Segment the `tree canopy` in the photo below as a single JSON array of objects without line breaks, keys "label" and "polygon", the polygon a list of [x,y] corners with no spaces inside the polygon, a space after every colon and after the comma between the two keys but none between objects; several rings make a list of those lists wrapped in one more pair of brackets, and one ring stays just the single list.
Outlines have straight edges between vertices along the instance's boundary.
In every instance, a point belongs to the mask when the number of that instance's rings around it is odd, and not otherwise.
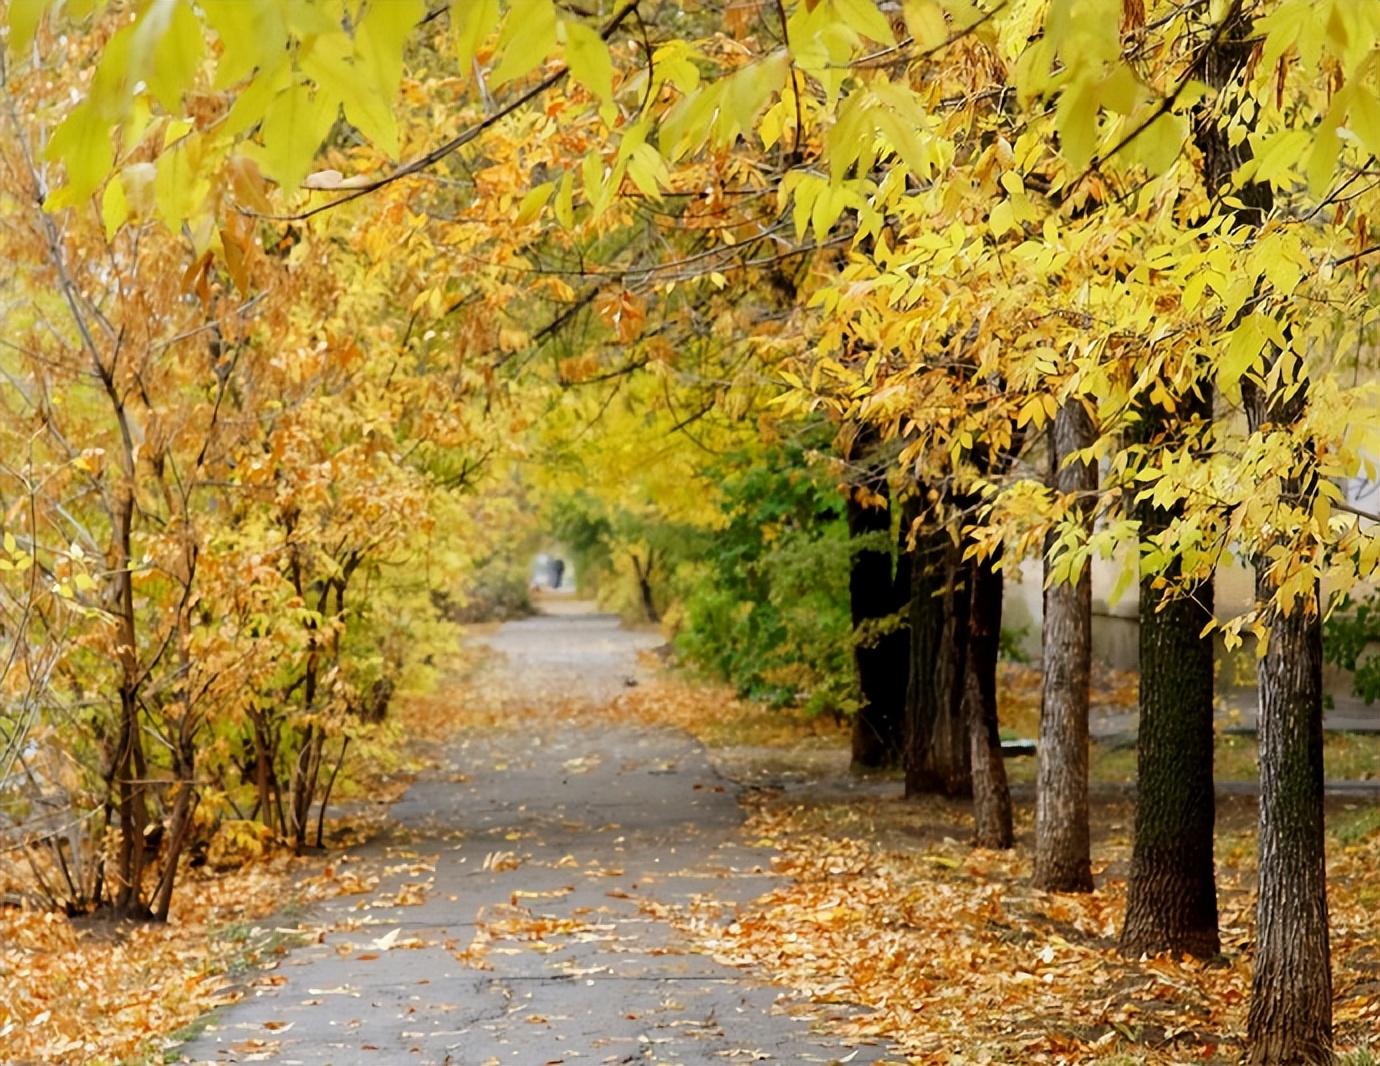
[{"label": "tree canopy", "polygon": [[[1046,616],[1083,611],[1094,559],[1117,568],[1113,600],[1138,589],[1146,626],[1233,561],[1257,570],[1255,602],[1228,613],[1177,616],[1197,634],[1258,650],[1267,748],[1261,838],[1289,849],[1290,810],[1321,811],[1321,756],[1294,719],[1312,714],[1323,618],[1370,588],[1380,563],[1376,522],[1347,487],[1380,478],[1380,383],[1376,377],[1380,11],[1348,0],[783,0],[741,3],[359,0],[10,0],[3,63],[4,353],[3,460],[6,685],[25,708],[56,696],[83,727],[67,781],[121,838],[114,872],[69,879],[68,897],[166,917],[181,848],[211,811],[303,843],[315,836],[348,745],[381,742],[389,694],[449,638],[431,596],[504,548],[503,523],[553,530],[603,570],[628,580],[647,618],[691,619],[680,640],[754,694],[851,714],[861,705],[849,660],[903,625],[922,641],[924,604],[944,600],[934,647],[997,648],[973,590],[1035,559],[1045,564]],[[1325,1025],[1284,1034],[1263,984],[1250,1022],[1257,1061],[1293,1061],[1326,1047]],[[846,612],[846,571],[864,532],[887,573],[875,610]],[[897,688],[963,706],[968,651]],[[1041,748],[1086,745],[1086,677],[1054,678],[1046,661],[1046,707],[1082,686],[1084,732],[1041,734]],[[899,566],[906,554],[950,568],[933,586]],[[175,847],[144,849],[155,800]],[[694,619],[739,634],[724,647],[701,648]],[[8,733],[11,764],[30,738],[28,708]],[[1325,949],[1321,851],[1297,868],[1316,869]]]}]

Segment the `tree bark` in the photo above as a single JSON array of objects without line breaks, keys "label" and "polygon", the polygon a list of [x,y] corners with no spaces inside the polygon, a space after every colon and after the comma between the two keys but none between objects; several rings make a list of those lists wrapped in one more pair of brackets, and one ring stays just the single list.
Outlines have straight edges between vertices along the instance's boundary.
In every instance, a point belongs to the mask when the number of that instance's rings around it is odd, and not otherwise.
[{"label": "tree bark", "polygon": [[[1037,776],[1035,886],[1051,891],[1077,892],[1092,891],[1088,810],[1088,727],[1091,637],[1091,567],[1084,566],[1077,580],[1045,585],[1043,628],[1043,677]],[[1056,414],[1051,433],[1051,479],[1058,493],[1094,493],[1098,483],[1097,467],[1089,463],[1064,464],[1066,455],[1090,445],[1094,437],[1093,421],[1077,396],[1067,399]],[[1087,508],[1081,500],[1074,507]]]},{"label": "tree bark", "polygon": [[[1254,1066],[1282,1063],[1332,1063],[1332,998],[1325,860],[1321,587],[1315,579],[1306,599],[1285,608],[1271,604],[1276,590],[1271,557],[1263,553],[1256,559],[1256,596],[1266,613],[1266,649],[1258,664],[1259,711],[1258,722],[1260,781],[1257,944],[1247,1028],[1248,1062]],[[1243,398],[1251,430],[1298,427],[1308,405],[1308,382],[1291,382],[1286,374],[1272,392],[1259,383],[1243,381]],[[1308,444],[1298,444],[1292,465],[1295,474],[1280,479],[1280,498],[1287,501],[1311,500],[1317,491],[1316,457]],[[1291,550],[1318,551],[1315,542],[1287,545]],[[1277,534],[1285,542],[1293,532],[1286,528]]]},{"label": "tree bark", "polygon": [[[1140,583],[1138,777],[1136,816],[1126,915],[1120,941],[1121,951],[1133,956],[1166,952],[1210,958],[1220,950],[1213,852],[1215,812],[1213,773],[1213,646],[1211,637],[1199,636],[1213,617],[1213,587],[1211,578],[1180,591],[1146,576]],[[1205,382],[1203,398],[1186,398],[1179,415],[1167,416],[1157,408],[1144,410],[1146,443],[1160,437],[1169,418],[1211,418],[1211,403]],[[1143,541],[1165,531],[1183,508],[1161,509],[1147,501],[1137,508]],[[1164,576],[1173,581],[1177,565]]]},{"label": "tree bark", "polygon": [[634,552],[629,554],[633,565],[638,586],[641,605],[645,621],[655,624],[661,620],[655,605],[651,579],[654,563],[654,552],[649,549],[647,561],[644,567],[640,557]]},{"label": "tree bark", "polygon": [[[1260,790],[1257,943],[1247,1027],[1247,1062],[1255,1066],[1282,1063],[1326,1063],[1332,1061],[1331,975],[1326,890],[1322,747],[1321,591],[1315,581],[1305,602],[1265,608],[1266,646],[1258,665]],[[1250,157],[1250,138],[1242,137],[1233,145],[1220,115],[1203,113],[1194,134],[1204,159],[1204,183],[1214,200],[1231,191],[1236,203],[1227,207],[1237,227],[1254,229],[1262,224],[1274,205],[1271,186],[1256,182],[1232,189],[1231,174]],[[1279,354],[1268,352],[1259,374],[1242,378],[1242,395],[1251,431],[1298,429],[1309,402],[1309,387],[1301,366],[1271,382]],[[1227,11],[1215,47],[1205,50],[1200,73],[1206,83],[1222,91],[1246,68],[1253,50],[1251,20],[1236,0]],[[1291,474],[1279,480],[1280,501],[1310,501],[1317,488],[1317,463],[1309,445],[1297,444]],[[1262,606],[1272,601],[1275,590],[1270,558],[1263,553],[1256,559],[1256,596]],[[1276,532],[1283,542],[1297,533],[1285,527]],[[1317,550],[1317,543],[1289,545],[1295,550]]]},{"label": "tree bark", "polygon": [[963,713],[969,736],[976,847],[1003,849],[1013,846],[1012,804],[1002,754],[998,719],[996,679],[1003,600],[1003,577],[993,558],[968,562],[970,597],[968,617],[968,644],[963,692]]},{"label": "tree bark", "polygon": [[[1260,873],[1257,915],[1257,945],[1248,1023],[1248,1063],[1257,1064],[1331,1062],[1331,985],[1324,839],[1321,704],[1322,667],[1320,618],[1298,610],[1272,618],[1265,657],[1259,664],[1260,704],[1259,730],[1261,786],[1259,825]],[[1258,579],[1257,594],[1264,599],[1274,591],[1268,581]]]},{"label": "tree bark", "polygon": [[[113,540],[116,564],[113,568],[115,610],[121,642],[117,652],[121,675],[119,690],[120,711],[119,756],[116,763],[118,802],[121,825],[118,870],[119,887],[115,897],[115,909],[120,916],[143,919],[150,915],[143,896],[148,814],[145,782],[147,778],[139,706],[139,664],[137,646],[137,625],[131,571],[134,504],[132,449],[127,449],[125,467],[127,483],[121,486],[114,514]],[[117,412],[123,419],[123,408],[117,405]]]},{"label": "tree bark", "polygon": [[925,516],[912,560],[910,622],[910,671],[906,702],[906,796],[931,793],[954,797],[971,795],[971,774],[968,733],[963,712],[963,686],[968,634],[968,599],[961,571],[958,546],[931,513]]},{"label": "tree bark", "polygon": [[[850,536],[855,542],[851,557],[849,589],[854,641],[854,656],[862,702],[852,724],[852,769],[861,770],[891,767],[901,764],[906,687],[909,669],[906,627],[895,623],[883,632],[875,631],[902,609],[895,587],[890,547],[891,513],[889,507],[865,505],[854,488],[847,498],[847,518]],[[884,475],[868,477],[862,487],[885,500],[888,489]]]}]

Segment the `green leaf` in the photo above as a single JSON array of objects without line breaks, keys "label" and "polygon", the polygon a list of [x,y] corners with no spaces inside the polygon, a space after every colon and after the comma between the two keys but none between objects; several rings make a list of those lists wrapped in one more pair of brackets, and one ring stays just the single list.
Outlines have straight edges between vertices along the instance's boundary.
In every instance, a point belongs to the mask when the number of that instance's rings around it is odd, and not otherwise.
[{"label": "green leaf", "polygon": [[833,126],[826,134],[825,138],[830,170],[830,182],[835,185],[842,182],[849,169],[859,159],[864,147],[864,138],[871,139],[873,132],[873,120],[870,113],[875,101],[871,93],[864,91],[848,94],[840,106]]},{"label": "green leaf", "polygon": [[1014,211],[1010,200],[1003,200],[994,206],[989,215],[989,226],[994,237],[999,238],[1009,231],[1018,227],[1014,218]]},{"label": "green leaf", "polygon": [[1310,193],[1318,198],[1324,196],[1332,181],[1341,148],[1341,143],[1335,126],[1325,122],[1317,132],[1306,162],[1306,174]]},{"label": "green leaf", "polygon": [[526,193],[520,203],[514,221],[517,226],[525,225],[536,220],[545,204],[549,201],[555,189],[554,182],[549,181],[537,185]]},{"label": "green leaf", "polygon": [[1219,387],[1230,397],[1239,397],[1239,381],[1263,355],[1269,332],[1263,316],[1257,312],[1245,316],[1235,330],[1231,331],[1226,348],[1218,362],[1217,377]]},{"label": "green leaf", "polygon": [[66,172],[66,184],[49,195],[44,205],[51,211],[82,202],[94,192],[107,177],[115,159],[111,140],[114,129],[129,110],[129,83],[134,25],[127,25],[112,36],[106,44],[85,99],[76,105],[54,131],[45,149],[45,157],[63,162]]},{"label": "green leaf", "polygon": [[479,47],[498,25],[499,12],[497,0],[452,0],[450,14],[452,29],[455,39],[456,54],[462,77],[468,77]]},{"label": "green leaf", "polygon": [[568,18],[562,21],[566,42],[566,60],[571,76],[602,102],[611,103],[613,98],[613,68],[607,44],[599,34],[578,19]]},{"label": "green leaf", "polygon": [[334,123],[339,103],[322,92],[312,93],[305,82],[298,82],[277,95],[265,113],[261,128],[263,148],[258,157],[263,173],[284,188],[293,190],[299,185],[309,170],[318,148]]},{"label": "green leaf", "polygon": [[1074,169],[1083,169],[1092,159],[1097,139],[1097,126],[1098,104],[1093,86],[1089,82],[1080,81],[1075,83],[1060,96],[1056,114],[1056,127],[1060,135],[1061,153]]},{"label": "green leaf", "polygon": [[[169,113],[179,112],[183,93],[193,83],[204,53],[204,43],[200,22],[189,3],[155,4],[146,16],[144,25],[157,37],[149,54],[147,78],[150,91]],[[166,11],[165,18],[155,20],[155,13],[162,14]]]},{"label": "green leaf", "polygon": [[1362,84],[1353,84],[1347,124],[1357,135],[1367,150],[1373,154],[1380,154],[1380,101]]},{"label": "green leaf", "polygon": [[491,78],[491,84],[496,87],[523,76],[544,61],[556,45],[556,12],[552,0],[514,0],[500,37],[499,47],[502,53],[500,61]]},{"label": "green leaf", "polygon": [[211,27],[221,42],[221,50],[217,60],[215,87],[225,88],[242,80],[257,68],[272,68],[279,62],[287,42],[287,33],[278,4],[273,0],[201,0],[201,6]]},{"label": "green leaf", "polygon": [[123,183],[117,180],[107,182],[102,198],[101,217],[108,242],[128,218],[129,209]]},{"label": "green leaf", "polygon": [[1144,165],[1151,174],[1163,174],[1173,165],[1182,151],[1189,134],[1187,120],[1184,116],[1166,113],[1159,116],[1130,143],[1129,147],[1133,153],[1133,158]]},{"label": "green leaf", "polygon": [[921,103],[909,89],[899,85],[878,85],[876,92],[883,105],[874,111],[875,121],[892,149],[903,161],[910,172],[920,180],[929,181],[933,175],[935,157],[928,139],[920,129],[918,118],[923,112]]},{"label": "green leaf", "polygon": [[789,57],[784,50],[777,50],[758,63],[743,67],[723,82],[724,89],[715,123],[716,141],[724,146],[731,145],[738,135],[753,129],[757,116],[765,106],[771,96],[781,90],[789,70]]},{"label": "green leaf", "polygon": [[627,174],[639,190],[649,197],[659,202],[662,198],[661,188],[671,185],[671,178],[664,161],[655,148],[643,142],[634,149],[628,161]]},{"label": "green leaf", "polygon": [[235,136],[249,129],[261,121],[275,98],[292,84],[292,75],[287,55],[283,53],[274,66],[260,70],[244,89],[237,94],[235,101],[222,124],[222,130],[228,136]]},{"label": "green leaf", "polygon": [[9,47],[12,54],[19,54],[31,44],[48,0],[10,0],[8,7]]},{"label": "green leaf", "polygon": [[601,156],[596,148],[587,153],[582,162],[582,186],[586,199],[591,205],[595,205],[602,199],[605,183],[605,170]]},{"label": "green leaf", "polygon": [[948,38],[949,32],[948,25],[943,12],[936,0],[903,0],[902,8],[908,32],[922,48],[928,50],[936,48]]},{"label": "green leaf", "polygon": [[831,0],[832,7],[840,20],[849,28],[864,36],[884,45],[895,44],[895,39],[890,24],[887,19],[870,0]]},{"label": "green leaf", "polygon": [[49,195],[44,205],[50,210],[57,210],[82,202],[96,190],[109,173],[114,161],[110,123],[100,112],[97,99],[89,98],[76,106],[54,131],[48,143],[45,154],[49,159],[62,160],[66,174],[66,183]]},{"label": "green leaf", "polygon": [[192,164],[190,141],[183,141],[160,155],[157,161],[154,185],[154,197],[159,216],[170,230],[176,231],[201,205],[208,187],[205,179],[198,176],[198,168]]},{"label": "green leaf", "polygon": [[573,187],[574,171],[566,171],[561,180],[553,210],[558,223],[564,228],[568,230],[574,227]]},{"label": "green leaf", "polygon": [[361,75],[383,97],[382,104],[390,109],[400,83],[406,42],[424,15],[422,0],[372,0],[355,29],[356,61]]},{"label": "green leaf", "polygon": [[355,42],[342,32],[314,37],[300,52],[299,63],[301,70],[316,83],[318,93],[339,101],[349,122],[386,154],[396,157],[399,148],[396,118],[391,103],[396,87],[387,88],[376,81],[377,73],[366,70],[358,55]]}]

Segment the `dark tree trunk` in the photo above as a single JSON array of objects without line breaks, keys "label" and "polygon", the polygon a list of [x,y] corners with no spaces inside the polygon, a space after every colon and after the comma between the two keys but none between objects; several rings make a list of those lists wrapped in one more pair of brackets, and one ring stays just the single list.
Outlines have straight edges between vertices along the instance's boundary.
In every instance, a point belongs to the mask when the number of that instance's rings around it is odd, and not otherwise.
[{"label": "dark tree trunk", "polygon": [[1003,578],[993,559],[975,560],[965,565],[969,573],[970,603],[968,618],[968,642],[963,692],[963,711],[969,737],[976,847],[1003,849],[1013,846],[1012,804],[1002,755],[998,721],[996,680],[1003,601]]},{"label": "dark tree trunk", "polygon": [[968,593],[964,590],[958,548],[944,527],[928,512],[917,535],[912,563],[910,617],[910,672],[906,703],[906,796],[933,793],[949,796],[968,796],[972,790],[967,729],[963,713],[963,686],[968,634]]},{"label": "dark tree trunk", "polygon": [[[1331,975],[1326,890],[1322,747],[1322,691],[1320,591],[1315,581],[1306,602],[1295,602],[1288,611],[1266,608],[1267,644],[1258,665],[1260,791],[1257,944],[1247,1028],[1247,1061],[1255,1066],[1282,1063],[1324,1063],[1332,1061]],[[1238,228],[1258,227],[1273,208],[1272,189],[1264,182],[1231,189],[1231,174],[1251,157],[1249,137],[1233,143],[1226,132],[1226,117],[1207,111],[1201,117],[1194,134],[1204,159],[1204,184],[1215,199],[1230,191],[1236,199],[1229,209]],[[1269,352],[1258,375],[1242,378],[1243,400],[1251,430],[1296,428],[1306,412],[1310,389],[1300,367],[1271,381],[1279,353]],[[1203,55],[1201,78],[1216,89],[1225,89],[1246,68],[1253,51],[1251,18],[1233,3],[1217,44]],[[1310,501],[1317,488],[1316,456],[1299,444],[1292,476],[1279,479],[1281,501]],[[1267,555],[1256,559],[1256,595],[1263,606],[1276,592]],[[1283,542],[1293,532],[1285,527],[1278,534]],[[1317,543],[1287,548],[1317,548]]]},{"label": "dark tree trunk", "polygon": [[[1321,589],[1315,579],[1306,598],[1285,608],[1265,606],[1266,649],[1258,664],[1259,709],[1258,722],[1260,781],[1257,943],[1248,1022],[1248,1062],[1255,1066],[1280,1063],[1331,1063],[1332,999],[1325,859]],[[1307,382],[1290,381],[1287,373],[1271,392],[1258,383],[1243,382],[1243,399],[1251,429],[1296,427],[1305,414],[1309,393]],[[1308,501],[1316,495],[1318,480],[1316,457],[1307,445],[1299,444],[1294,455],[1294,475],[1280,479],[1279,492],[1283,501]],[[1270,604],[1277,590],[1271,557],[1263,553],[1256,561],[1256,597],[1261,606]],[[1289,543],[1290,529],[1278,532],[1287,551],[1318,551],[1318,543]]]},{"label": "dark tree trunk", "polygon": [[324,823],[330,799],[339,773],[343,765],[351,738],[347,735],[342,738],[342,743],[337,759],[326,784],[319,806],[316,828],[315,841],[315,847],[319,849],[324,848]]},{"label": "dark tree trunk", "polygon": [[[1213,777],[1213,639],[1200,635],[1213,616],[1213,587],[1210,579],[1180,591],[1149,577],[1140,581],[1139,656],[1140,669],[1137,807],[1126,916],[1119,944],[1128,955],[1168,953],[1210,957],[1220,950],[1213,852],[1215,812]],[[1137,508],[1143,541],[1166,531],[1183,508],[1160,509],[1147,501]],[[1212,418],[1210,397],[1187,398],[1175,418]],[[1146,407],[1144,440],[1149,443],[1162,438],[1168,416]],[[1178,567],[1174,567],[1164,576],[1172,582]]]},{"label": "dark tree trunk", "polygon": [[655,624],[661,620],[655,605],[651,579],[654,565],[654,552],[649,551],[645,566],[639,556],[635,553],[630,553],[638,586],[641,605],[645,621]]},{"label": "dark tree trunk", "polygon": [[[1088,812],[1088,726],[1091,632],[1091,568],[1084,565],[1078,580],[1047,584],[1044,595],[1043,640],[1043,679],[1038,756],[1034,884],[1049,891],[1079,892],[1092,890]],[[1094,426],[1080,399],[1071,396],[1056,413],[1051,436],[1052,482],[1059,493],[1093,493],[1099,484],[1096,466],[1088,463],[1064,464],[1066,456],[1093,443]]]},{"label": "dark tree trunk", "polygon": [[193,762],[179,755],[177,766],[177,787],[164,862],[154,895],[152,910],[154,918],[159,921],[167,921],[176,880],[180,858],[191,833],[193,815],[199,798],[195,786]]},{"label": "dark tree trunk", "polygon": [[[847,517],[850,535],[854,540],[850,569],[850,603],[854,637],[854,656],[862,702],[852,724],[852,767],[857,770],[893,767],[901,762],[906,683],[909,668],[907,634],[897,617],[902,605],[897,602],[890,545],[891,511],[887,506],[867,506],[854,488],[847,498]],[[887,489],[885,475],[870,477],[862,487],[885,502]]]},{"label": "dark tree trunk", "polygon": [[[1259,827],[1259,877],[1256,957],[1248,1022],[1248,1062],[1256,1064],[1331,1062],[1331,983],[1325,863],[1321,707],[1322,681],[1321,630],[1319,618],[1297,610],[1271,618],[1266,655],[1259,665],[1260,704],[1259,729],[1261,785]],[[1271,583],[1259,578],[1256,593],[1263,599],[1274,593]]]}]

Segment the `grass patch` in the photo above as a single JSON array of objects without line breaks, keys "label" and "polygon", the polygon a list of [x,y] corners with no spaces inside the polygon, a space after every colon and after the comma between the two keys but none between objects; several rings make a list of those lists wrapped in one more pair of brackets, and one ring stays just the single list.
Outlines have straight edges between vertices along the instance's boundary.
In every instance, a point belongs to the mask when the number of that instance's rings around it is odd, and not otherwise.
[{"label": "grass patch", "polygon": [[1340,843],[1346,846],[1362,844],[1380,832],[1380,806],[1370,806],[1358,808],[1350,806],[1341,813],[1332,817],[1329,829],[1333,837]]},{"label": "grass patch", "polygon": [[[1380,773],[1380,735],[1327,733],[1324,740],[1324,772],[1328,780],[1374,780]],[[1221,734],[1216,739],[1214,766],[1215,779],[1219,781],[1253,781],[1257,779],[1259,743],[1255,737],[1237,734]],[[1089,780],[1102,784],[1133,784],[1137,777],[1137,751],[1132,743],[1104,743],[1094,740],[1090,748]],[[1012,759],[1007,762],[1008,776],[1014,783],[1034,783],[1036,759]]]}]

